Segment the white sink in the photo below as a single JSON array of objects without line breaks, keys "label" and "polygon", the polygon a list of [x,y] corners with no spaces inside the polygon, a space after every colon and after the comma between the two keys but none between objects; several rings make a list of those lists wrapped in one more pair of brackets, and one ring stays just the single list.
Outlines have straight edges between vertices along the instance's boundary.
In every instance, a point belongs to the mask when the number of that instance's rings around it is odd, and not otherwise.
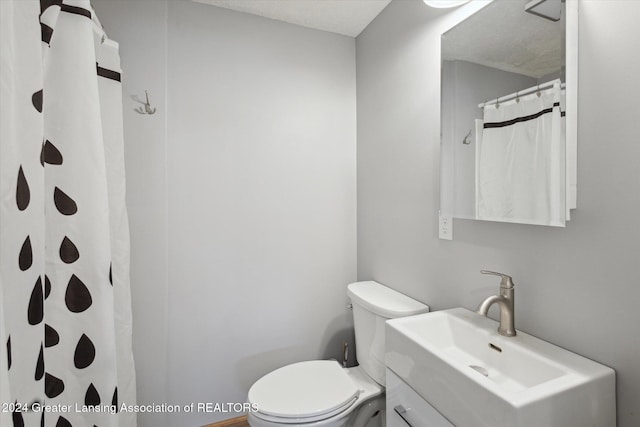
[{"label": "white sink", "polygon": [[506,337],[498,334],[496,321],[463,308],[457,308],[387,321],[386,340],[386,365],[406,382],[452,423],[458,427],[502,426],[509,427],[548,427],[615,426],[615,372],[610,368],[522,332],[518,331],[516,337]]}]

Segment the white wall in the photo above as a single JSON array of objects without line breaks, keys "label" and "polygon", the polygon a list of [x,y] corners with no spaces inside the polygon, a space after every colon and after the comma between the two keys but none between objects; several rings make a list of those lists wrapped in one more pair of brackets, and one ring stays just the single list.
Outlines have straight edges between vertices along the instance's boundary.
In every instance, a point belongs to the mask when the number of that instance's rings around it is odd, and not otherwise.
[{"label": "white wall", "polygon": [[[350,314],[346,309],[346,285],[356,278],[356,164],[355,39],[185,1],[126,1],[96,0],[94,6],[110,37],[120,42],[124,76],[126,157],[132,239],[132,279],[135,331],[134,344],[138,373],[138,395],[140,403],[244,402],[249,387],[259,376],[287,363],[315,358],[339,357],[343,340],[353,341]],[[236,413],[200,413],[174,416],[140,414],[139,427],[200,425],[233,417]],[[130,94],[143,94],[147,88],[157,112],[153,117],[133,113]]]},{"label": "white wall", "polygon": [[487,296],[498,292],[496,278],[479,275],[480,268],[513,274],[516,287],[516,327],[616,369],[617,377],[618,426],[625,427],[639,426],[638,397],[640,393],[640,346],[637,329],[640,319],[640,290],[637,265],[640,258],[640,228],[638,224],[640,169],[640,140],[638,134],[640,56],[635,46],[640,36],[635,20],[640,14],[640,1],[581,1],[580,17],[578,207],[566,229],[462,220],[454,220],[454,242],[437,240],[437,211],[439,195],[439,34],[450,12],[432,10],[419,0],[393,1],[357,39],[358,155],[358,278],[375,279],[430,304],[435,310],[459,306],[473,309]]},{"label": "white wall", "polygon": [[[349,337],[346,286],[356,278],[356,164],[355,39],[191,2],[169,2],[168,29],[168,108],[169,285],[168,400],[175,403],[206,402],[244,402],[250,385],[262,375],[287,363],[340,354],[341,337]],[[237,415],[222,413],[175,417],[172,426],[199,425]]]},{"label": "white wall", "polygon": [[[125,160],[127,184],[127,205],[130,224],[131,246],[131,279],[133,322],[133,346],[137,378],[137,397],[139,403],[165,402],[167,398],[167,296],[168,292],[167,265],[166,123],[167,117],[165,84],[166,80],[166,31],[167,5],[165,1],[149,0],[124,1],[104,0],[93,0],[92,4],[109,37],[120,42],[124,112]],[[137,114],[134,109],[141,106],[130,97],[144,98],[144,90],[148,90],[151,101],[157,109],[156,114],[149,116]],[[164,425],[164,414],[144,414],[139,416],[139,426]]]}]

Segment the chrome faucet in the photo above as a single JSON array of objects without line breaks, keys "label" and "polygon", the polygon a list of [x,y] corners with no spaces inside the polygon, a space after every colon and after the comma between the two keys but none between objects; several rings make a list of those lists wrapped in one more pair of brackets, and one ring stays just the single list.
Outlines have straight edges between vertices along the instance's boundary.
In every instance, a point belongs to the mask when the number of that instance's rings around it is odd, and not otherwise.
[{"label": "chrome faucet", "polygon": [[500,311],[500,323],[498,331],[501,335],[512,337],[516,335],[514,323],[514,285],[511,277],[504,274],[485,270],[481,270],[481,274],[489,274],[501,277],[500,288],[500,295],[494,295],[489,297],[482,302],[477,309],[477,313],[486,316],[490,308],[494,303],[498,304]]}]

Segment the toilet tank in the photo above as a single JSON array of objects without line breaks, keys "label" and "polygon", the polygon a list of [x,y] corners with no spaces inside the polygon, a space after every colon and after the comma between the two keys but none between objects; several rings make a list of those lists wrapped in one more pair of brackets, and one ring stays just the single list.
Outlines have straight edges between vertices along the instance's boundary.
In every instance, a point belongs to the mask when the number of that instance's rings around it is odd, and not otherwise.
[{"label": "toilet tank", "polygon": [[373,379],[381,385],[385,385],[385,320],[424,313],[430,311],[428,306],[403,294],[374,281],[363,281],[348,285],[348,295],[352,302],[354,318],[356,357],[361,368]]}]

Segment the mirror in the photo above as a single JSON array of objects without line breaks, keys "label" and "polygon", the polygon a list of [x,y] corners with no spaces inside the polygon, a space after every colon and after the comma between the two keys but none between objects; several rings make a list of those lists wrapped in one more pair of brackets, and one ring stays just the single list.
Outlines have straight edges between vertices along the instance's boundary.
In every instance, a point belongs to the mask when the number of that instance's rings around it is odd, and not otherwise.
[{"label": "mirror", "polygon": [[[577,0],[494,0],[441,35],[441,158],[440,215],[456,218],[473,219],[564,227],[576,205],[577,51]],[[526,12],[524,7],[543,2],[557,10],[557,16],[544,17],[535,11]]]}]

